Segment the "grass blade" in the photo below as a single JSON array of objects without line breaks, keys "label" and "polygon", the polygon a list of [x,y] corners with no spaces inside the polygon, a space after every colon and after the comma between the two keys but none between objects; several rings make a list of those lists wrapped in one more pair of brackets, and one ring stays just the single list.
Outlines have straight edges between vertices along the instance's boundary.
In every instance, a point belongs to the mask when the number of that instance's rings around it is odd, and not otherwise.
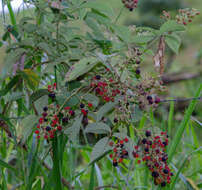
[{"label": "grass blade", "polygon": [[94,178],[95,174],[95,165],[93,164],[91,168],[91,174],[89,186],[88,190],[94,190],[95,182],[95,176]]},{"label": "grass blade", "polygon": [[[169,148],[168,155],[168,161],[169,163],[172,159],[176,151],[177,147],[179,144],[181,139],[186,126],[188,123],[190,119],[192,112],[193,112],[197,102],[197,99],[193,99],[190,104],[187,110],[186,111],[184,118],[181,123],[177,131],[176,130],[176,134],[173,140],[172,139],[172,143]],[[195,98],[199,97],[202,89],[202,84],[201,84],[195,95]]]},{"label": "grass blade", "polygon": [[171,135],[171,130],[173,121],[174,109],[174,103],[172,100],[170,103],[170,107],[168,121],[168,134]]}]

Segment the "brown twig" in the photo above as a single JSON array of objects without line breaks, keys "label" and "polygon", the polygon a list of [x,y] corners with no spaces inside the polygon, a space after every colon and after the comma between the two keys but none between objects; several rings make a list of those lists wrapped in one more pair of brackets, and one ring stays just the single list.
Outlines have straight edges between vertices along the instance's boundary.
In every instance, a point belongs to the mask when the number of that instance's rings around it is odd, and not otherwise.
[{"label": "brown twig", "polygon": [[198,73],[177,73],[167,74],[162,76],[162,81],[165,83],[163,84],[168,84],[182,81],[192,79],[197,78],[202,76],[202,73],[200,72]]}]

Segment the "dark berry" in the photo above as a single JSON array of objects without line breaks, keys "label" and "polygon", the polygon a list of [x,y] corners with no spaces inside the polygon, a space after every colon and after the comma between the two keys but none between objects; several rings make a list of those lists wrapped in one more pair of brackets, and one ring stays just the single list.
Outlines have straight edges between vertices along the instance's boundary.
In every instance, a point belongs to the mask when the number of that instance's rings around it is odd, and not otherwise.
[{"label": "dark berry", "polygon": [[147,100],[150,101],[148,100],[152,100],[152,96],[147,96]]},{"label": "dark berry", "polygon": [[166,186],[166,182],[162,182],[161,185],[161,187],[165,187]]},{"label": "dark berry", "polygon": [[100,88],[96,88],[95,90],[98,95],[101,91],[101,89]]},{"label": "dark berry", "polygon": [[101,79],[101,76],[100,75],[96,75],[96,79],[99,80]]},{"label": "dark berry", "polygon": [[170,175],[173,176],[174,175],[171,171]]},{"label": "dark berry", "polygon": [[133,10],[133,8],[131,8],[128,10],[132,12]]},{"label": "dark berry", "polygon": [[44,107],[43,110],[44,112],[48,111],[48,107]]},{"label": "dark berry", "polygon": [[141,63],[139,59],[138,61],[137,59],[136,64],[140,64]]},{"label": "dark berry", "polygon": [[149,100],[149,104],[153,104],[153,100]]},{"label": "dark berry", "polygon": [[45,112],[42,113],[43,117],[46,117],[48,114]]},{"label": "dark berry", "polygon": [[162,171],[166,174],[168,174],[170,172],[166,169],[165,169]]},{"label": "dark berry", "polygon": [[153,171],[152,174],[153,177],[155,178],[159,177],[159,173],[155,171]]},{"label": "dark berry", "polygon": [[147,141],[148,146],[149,145],[152,145],[152,141]]},{"label": "dark berry", "polygon": [[44,121],[47,122],[49,120],[46,118],[44,118]]},{"label": "dark berry", "polygon": [[167,143],[165,142],[162,143],[164,144],[162,145],[167,146]]},{"label": "dark berry", "polygon": [[85,106],[82,102],[80,105],[80,108],[84,108]]},{"label": "dark berry", "polygon": [[146,148],[144,149],[147,154],[149,152],[149,148]]},{"label": "dark berry", "polygon": [[68,117],[64,117],[62,120],[62,121],[63,124],[67,124],[69,120],[69,118]]},{"label": "dark berry", "polygon": [[118,166],[118,162],[113,162],[113,166],[116,167]]},{"label": "dark berry", "polygon": [[142,141],[143,144],[146,144],[147,142],[148,141],[144,138]]},{"label": "dark berry", "polygon": [[55,93],[50,93],[48,96],[53,99],[55,98]]},{"label": "dark berry", "polygon": [[145,133],[146,137],[150,137],[151,136],[151,132],[147,130]]},{"label": "dark berry", "polygon": [[166,162],[167,158],[166,157],[162,157],[162,161],[165,162]]},{"label": "dark berry", "polygon": [[51,129],[50,125],[49,127],[48,125],[46,128],[46,131],[50,131]]},{"label": "dark berry", "polygon": [[141,72],[140,69],[136,69],[135,73],[138,75],[140,75]]},{"label": "dark berry", "polygon": [[117,123],[118,121],[118,119],[116,118],[114,118],[114,123]]}]

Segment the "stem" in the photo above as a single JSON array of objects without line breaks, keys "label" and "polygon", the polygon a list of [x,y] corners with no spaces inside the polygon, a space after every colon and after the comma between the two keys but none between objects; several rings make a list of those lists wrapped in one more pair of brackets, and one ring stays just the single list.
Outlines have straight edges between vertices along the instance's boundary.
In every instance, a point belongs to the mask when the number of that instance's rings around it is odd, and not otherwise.
[{"label": "stem", "polygon": [[122,7],[118,15],[115,20],[114,24],[116,24],[120,17],[124,9],[124,7]]},{"label": "stem", "polygon": [[6,1],[9,13],[10,17],[11,23],[15,28],[16,30],[16,20],[15,15],[13,11],[12,6],[10,2],[10,0],[8,0]]}]

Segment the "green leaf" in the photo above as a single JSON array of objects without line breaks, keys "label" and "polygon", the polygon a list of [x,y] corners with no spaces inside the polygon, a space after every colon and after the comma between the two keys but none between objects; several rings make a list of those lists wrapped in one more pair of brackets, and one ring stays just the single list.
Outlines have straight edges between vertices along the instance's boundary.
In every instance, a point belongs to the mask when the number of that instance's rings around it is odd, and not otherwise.
[{"label": "green leaf", "polygon": [[97,107],[99,103],[99,98],[96,96],[92,94],[88,94],[90,93],[86,94],[85,93],[84,99],[90,103],[92,103],[94,107]]},{"label": "green leaf", "polygon": [[22,143],[25,143],[28,138],[31,134],[33,130],[34,125],[36,124],[37,120],[38,117],[35,115],[30,115],[26,117],[20,122],[20,129],[21,133],[18,135],[22,136]]},{"label": "green leaf", "polygon": [[132,38],[131,41],[133,43],[139,44],[143,44],[147,43],[151,41],[155,38],[155,36],[150,34],[151,35],[139,35]]},{"label": "green leaf", "polygon": [[34,102],[43,96],[50,94],[49,93],[47,89],[40,89],[35,91],[31,94],[30,98],[30,102]]},{"label": "green leaf", "polygon": [[24,78],[25,81],[32,90],[34,90],[38,87],[40,79],[38,75],[33,71],[30,69],[24,69],[21,73],[23,78]]},{"label": "green leaf", "polygon": [[181,38],[180,40],[179,36],[175,35],[166,35],[165,39],[166,43],[169,47],[174,53],[178,54],[181,43]]},{"label": "green leaf", "polygon": [[160,35],[165,33],[166,32],[170,32],[183,31],[185,30],[185,26],[181,25],[183,24],[178,24],[177,22],[173,20],[170,20],[168,21],[161,26],[160,31]]},{"label": "green leaf", "polygon": [[36,109],[39,114],[42,114],[43,112],[43,108],[48,105],[48,96],[46,95],[44,96],[43,96],[37,100],[35,102]]},{"label": "green leaf", "polygon": [[[195,107],[197,103],[197,99],[193,99],[190,104],[187,110],[186,111],[183,119],[175,134],[175,136],[173,140],[170,142],[172,142],[169,148],[168,155],[168,161],[169,163],[172,159],[181,140],[185,129],[190,119],[191,115],[194,110]],[[195,95],[195,98],[199,97],[202,89],[202,84],[201,84]]]},{"label": "green leaf", "polygon": [[95,145],[93,148],[91,155],[91,162],[93,162],[104,155],[104,154],[110,150],[110,148],[108,144],[109,142],[109,138],[107,137],[103,137],[105,138],[100,139]]},{"label": "green leaf", "polygon": [[85,58],[81,59],[78,63],[76,63],[71,67],[69,72],[66,75],[66,81],[69,81],[67,82],[74,80],[80,76],[86,73],[92,69],[98,62],[97,58],[91,57],[87,58]]},{"label": "green leaf", "polygon": [[75,120],[71,127],[68,128],[63,132],[68,135],[71,141],[74,143],[77,141],[77,137],[79,133],[81,126],[82,116],[77,116],[75,119]]},{"label": "green leaf", "polygon": [[101,120],[102,117],[104,116],[114,108],[117,103],[115,102],[111,102],[107,103],[103,106],[101,107],[97,113],[97,122]]},{"label": "green leaf", "polygon": [[89,133],[102,134],[106,134],[111,132],[111,130],[109,126],[102,122],[97,122],[99,123],[92,123],[87,126],[85,130],[85,133]]},{"label": "green leaf", "polygon": [[89,1],[81,6],[81,8],[90,8],[94,9],[103,14],[109,17],[113,17],[114,16],[113,9],[109,6],[108,6],[102,2],[101,2],[98,0],[94,1]]},{"label": "green leaf", "polygon": [[127,28],[129,27],[123,26],[111,25],[111,27],[114,31],[114,33],[118,36],[119,36],[120,39],[128,43],[132,41],[130,41],[131,39],[131,33],[129,29]]},{"label": "green leaf", "polygon": [[9,169],[13,171],[16,171],[16,169],[11,166],[7,163],[0,159],[0,167]]}]

